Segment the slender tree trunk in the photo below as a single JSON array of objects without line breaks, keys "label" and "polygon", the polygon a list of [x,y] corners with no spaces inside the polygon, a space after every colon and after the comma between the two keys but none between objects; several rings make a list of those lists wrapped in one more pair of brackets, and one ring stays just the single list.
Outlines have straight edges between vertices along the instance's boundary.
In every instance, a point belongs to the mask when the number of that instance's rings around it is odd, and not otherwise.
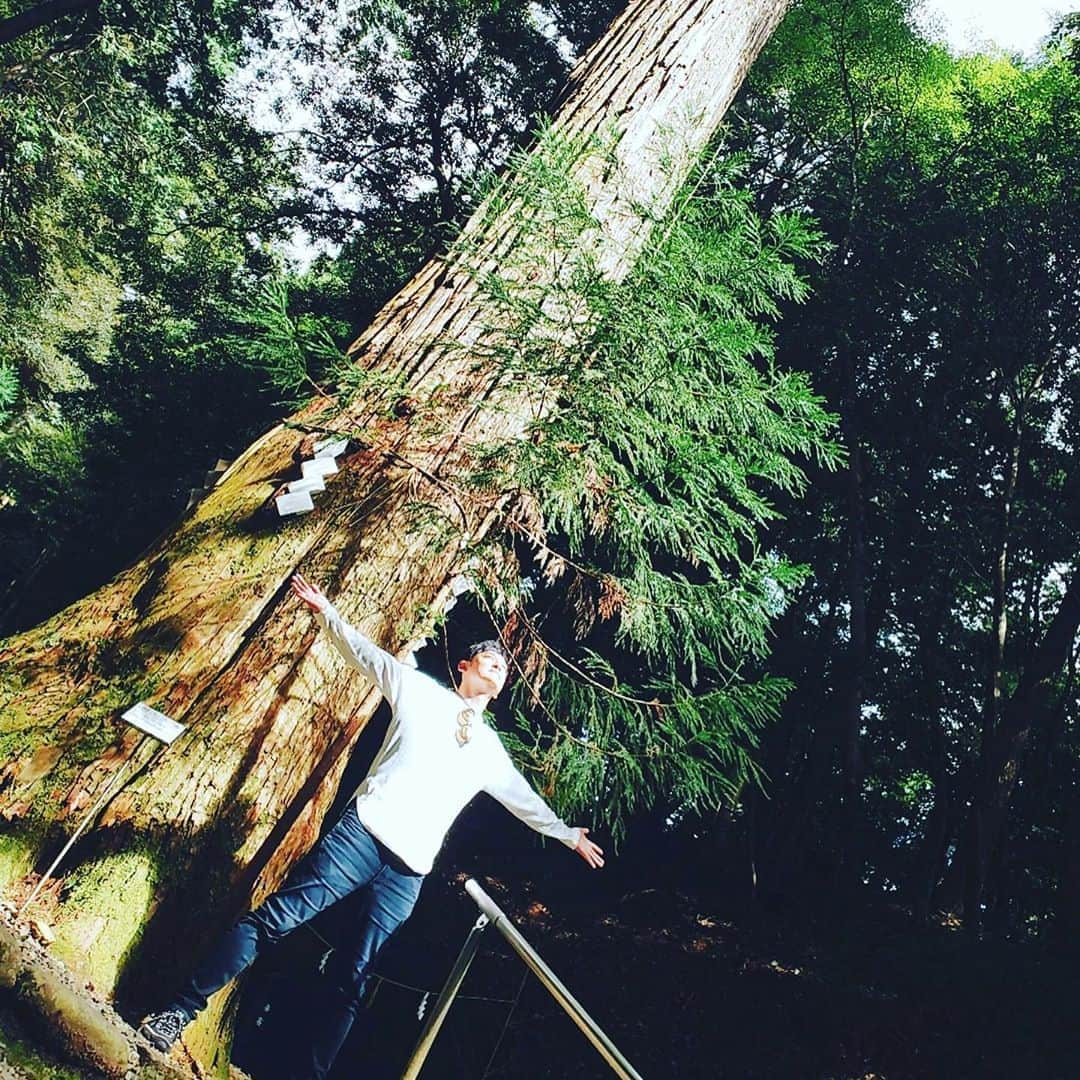
[{"label": "slender tree trunk", "polygon": [[[953,835],[957,816],[954,779],[951,774],[945,730],[945,660],[942,653],[942,633],[953,602],[947,574],[940,573],[938,566],[915,565],[937,546],[926,519],[928,493],[937,458],[937,438],[921,438],[912,456],[912,464],[893,534],[908,538],[904,552],[889,553],[889,566],[895,561],[908,564],[899,574],[921,584],[910,596],[904,617],[918,627],[918,658],[922,681],[918,696],[926,726],[927,770],[933,785],[933,803],[924,828],[918,857],[908,887],[915,916],[921,921],[927,921],[938,883],[946,870],[948,847]],[[945,369],[941,367],[936,374],[927,396],[921,433],[938,433],[949,404],[948,395],[942,385]]]},{"label": "slender tree trunk", "polygon": [[1070,655],[1080,622],[1080,572],[1075,572],[1057,611],[1037,649],[1031,657],[1016,689],[1004,708],[987,755],[987,763],[972,806],[969,820],[968,849],[966,853],[964,911],[966,924],[975,930],[981,923],[980,914],[991,858],[1002,837],[1007,823],[1009,806],[1034,724],[1046,716],[1045,694],[1049,681],[1061,671]]},{"label": "slender tree trunk", "polygon": [[839,724],[838,751],[841,775],[841,805],[839,851],[845,877],[851,884],[859,871],[860,861],[858,837],[860,818],[860,802],[863,770],[861,744],[869,644],[867,591],[868,565],[865,458],[858,421],[859,390],[855,367],[856,361],[851,344],[845,341],[840,347],[839,372],[846,407],[842,424],[844,439],[848,452],[847,507],[848,558],[846,573],[848,605],[848,642],[838,697]]},{"label": "slender tree trunk", "polygon": [[977,794],[973,800],[966,827],[963,898],[964,920],[969,929],[977,930],[981,927],[983,901],[991,849],[985,819],[985,796],[993,787],[992,768],[993,746],[999,723],[1003,694],[1005,653],[1008,625],[1007,599],[1009,542],[1012,520],[1012,506],[1018,480],[1023,427],[1022,412],[1017,412],[1012,437],[1012,443],[1006,463],[997,545],[991,577],[992,587],[991,631],[988,652],[988,673],[982,719]]},{"label": "slender tree trunk", "polygon": [[1063,827],[1061,870],[1055,901],[1054,936],[1057,942],[1074,953],[1080,951],[1080,779],[1074,776],[1072,783],[1065,787],[1068,794],[1066,806],[1062,809]]},{"label": "slender tree trunk", "polygon": [[916,918],[927,921],[935,889],[944,868],[949,836],[948,826],[952,818],[952,794],[944,729],[943,666],[941,659],[941,631],[949,604],[949,595],[939,591],[934,597],[935,602],[920,623],[918,652],[922,677],[921,698],[926,725],[929,756],[928,771],[933,783],[933,805],[927,818],[911,891]]},{"label": "slender tree trunk", "polygon": [[[71,858],[54,911],[58,952],[105,988],[143,999],[166,990],[191,958],[182,943],[201,941],[275,886],[316,835],[349,749],[377,698],[319,636],[310,615],[288,599],[288,578],[297,567],[325,586],[344,614],[390,650],[399,651],[423,632],[424,618],[444,605],[450,580],[501,515],[498,499],[465,501],[454,492],[453,476],[468,467],[470,446],[522,436],[537,409],[537,387],[506,388],[490,349],[492,316],[478,295],[477,277],[452,257],[431,261],[387,304],[351,351],[357,365],[404,390],[393,409],[371,397],[341,410],[334,400],[317,400],[249,447],[190,516],[115,581],[0,648],[0,818],[0,882],[17,891],[114,782],[103,813]],[[600,267],[615,280],[625,275],[712,133],[757,53],[784,13],[787,0],[635,0],[574,69],[553,129],[568,142],[592,135],[613,138],[611,154],[584,153],[570,163],[599,226],[586,238]],[[321,427],[354,434],[349,450],[313,514],[281,521],[266,507]],[[526,226],[522,202],[501,211],[482,206],[465,228],[465,245],[483,270],[505,266]],[[143,699],[188,726],[188,731],[161,755],[134,731],[117,727],[118,712]],[[571,252],[552,248],[520,272],[532,285],[551,279]],[[453,524],[437,537],[415,525],[418,501]]]},{"label": "slender tree trunk", "polygon": [[843,785],[845,863],[852,861],[853,853],[850,849],[857,828],[862,780],[861,734],[868,653],[867,602],[867,538],[864,481],[864,456],[856,432],[849,446],[849,549],[848,586],[850,605],[848,654],[846,668],[846,685],[844,690],[841,752]]},{"label": "slender tree trunk", "polygon": [[996,800],[995,760],[997,755],[1004,696],[1005,654],[1008,630],[1008,561],[1012,522],[1012,512],[1018,484],[1028,404],[1041,385],[1046,368],[1045,362],[1033,379],[1030,389],[1017,396],[1011,443],[1005,466],[997,548],[992,573],[992,606],[986,702],[984,706],[980,746],[980,767],[976,790],[966,828],[963,907],[966,927],[977,931],[981,926],[984,895],[996,831],[987,814],[996,820],[997,814],[990,810],[990,804]]}]

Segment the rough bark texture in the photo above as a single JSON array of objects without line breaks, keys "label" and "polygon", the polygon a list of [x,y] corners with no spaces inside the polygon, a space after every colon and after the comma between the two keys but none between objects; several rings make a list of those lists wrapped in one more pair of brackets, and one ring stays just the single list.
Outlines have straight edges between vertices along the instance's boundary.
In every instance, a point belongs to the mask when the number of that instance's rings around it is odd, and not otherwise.
[{"label": "rough bark texture", "polygon": [[[498,505],[459,501],[451,485],[456,471],[467,467],[470,445],[520,436],[535,406],[527,386],[484,409],[499,385],[499,370],[477,350],[491,329],[473,277],[450,258],[430,262],[392,299],[352,349],[356,363],[404,390],[394,411],[370,397],[342,410],[334,400],[317,400],[250,446],[192,513],[115,581],[0,648],[0,885],[17,895],[110,784],[116,789],[64,867],[62,889],[47,890],[59,953],[103,988],[140,1002],[164,993],[192,957],[189,942],[202,942],[274,886],[315,837],[351,746],[376,705],[376,697],[319,636],[311,616],[288,599],[287,580],[296,568],[324,585],[345,616],[390,650],[402,651],[444,603],[467,550],[498,518]],[[632,3],[574,70],[553,128],[568,138],[617,129],[616,165],[588,153],[575,165],[601,227],[588,239],[602,268],[615,279],[625,274],[722,116],[746,71],[786,9],[786,0],[652,0]],[[321,427],[355,434],[314,514],[280,521],[268,504]],[[481,209],[465,228],[466,238],[481,263],[495,268],[517,241],[521,206],[498,216]],[[120,710],[144,699],[189,727],[165,752],[117,722]],[[415,526],[418,500],[443,514],[453,525],[451,541]],[[549,275],[567,253],[555,251],[531,270],[530,280]],[[217,1042],[207,1021],[206,1046]]]}]

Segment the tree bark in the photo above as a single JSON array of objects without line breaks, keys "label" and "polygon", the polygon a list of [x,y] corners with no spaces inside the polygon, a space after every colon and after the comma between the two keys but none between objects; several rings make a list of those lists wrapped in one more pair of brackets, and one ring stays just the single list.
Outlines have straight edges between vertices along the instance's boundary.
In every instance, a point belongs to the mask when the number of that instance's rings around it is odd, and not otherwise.
[{"label": "tree bark", "polygon": [[[507,388],[489,349],[493,331],[475,277],[452,255],[429,263],[387,304],[351,351],[356,365],[404,391],[393,410],[376,394],[342,409],[331,398],[315,401],[251,445],[189,516],[113,582],[0,648],[0,883],[17,892],[127,766],[97,821],[69,859],[51,914],[59,952],[103,988],[143,1001],[166,990],[192,960],[185,943],[203,940],[273,888],[315,837],[352,743],[376,706],[377,696],[318,636],[311,616],[288,598],[287,580],[296,568],[326,587],[344,615],[391,651],[402,652],[446,601],[450,581],[500,516],[498,501],[461,500],[452,479],[468,466],[470,446],[522,436],[538,408],[535,387]],[[714,131],[751,63],[785,11],[787,0],[635,0],[574,69],[552,127],[568,141],[613,132],[613,157],[585,152],[570,164],[599,226],[585,239],[605,274],[623,277]],[[355,435],[315,513],[279,521],[266,507],[283,480],[295,477],[307,432],[326,428]],[[483,205],[465,227],[464,242],[484,270],[504,266],[520,239],[524,206],[519,201],[500,213]],[[117,728],[118,713],[142,699],[188,726],[185,734],[161,754],[134,730]],[[550,280],[570,251],[550,250],[522,272],[532,284]],[[414,527],[419,500],[454,524],[450,539]]]}]

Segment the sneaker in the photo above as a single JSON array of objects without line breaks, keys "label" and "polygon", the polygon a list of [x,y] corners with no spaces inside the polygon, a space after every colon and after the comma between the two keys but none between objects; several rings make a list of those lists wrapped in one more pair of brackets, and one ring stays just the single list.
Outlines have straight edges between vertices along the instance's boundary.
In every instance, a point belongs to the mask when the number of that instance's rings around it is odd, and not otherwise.
[{"label": "sneaker", "polygon": [[178,1038],[184,1028],[189,1022],[189,1018],[183,1011],[173,1008],[147,1016],[140,1025],[138,1033],[161,1052],[167,1053]]}]

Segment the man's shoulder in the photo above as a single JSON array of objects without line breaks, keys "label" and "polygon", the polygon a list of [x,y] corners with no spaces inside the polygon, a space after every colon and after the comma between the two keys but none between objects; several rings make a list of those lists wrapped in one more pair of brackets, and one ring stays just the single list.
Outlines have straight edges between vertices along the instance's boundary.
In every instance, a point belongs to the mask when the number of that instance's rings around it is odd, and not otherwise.
[{"label": "man's shoulder", "polygon": [[446,699],[451,705],[457,698],[456,693],[442,681],[407,662],[402,662],[404,681],[413,691],[435,699]]}]

